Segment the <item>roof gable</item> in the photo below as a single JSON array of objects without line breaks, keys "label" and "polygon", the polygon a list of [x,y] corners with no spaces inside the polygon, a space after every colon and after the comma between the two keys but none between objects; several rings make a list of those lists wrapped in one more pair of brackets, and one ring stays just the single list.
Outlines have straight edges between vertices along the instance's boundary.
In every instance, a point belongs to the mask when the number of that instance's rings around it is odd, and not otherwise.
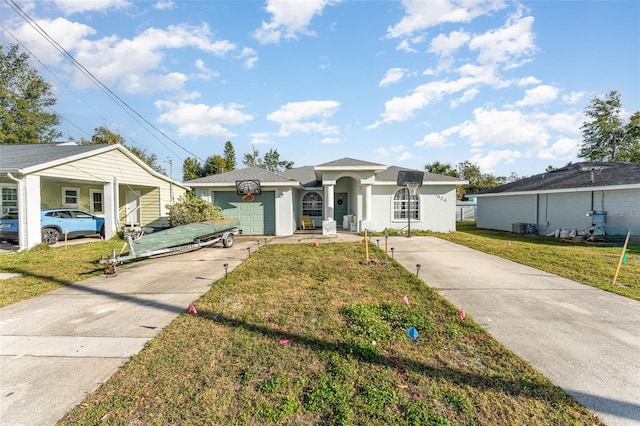
[{"label": "roof gable", "polygon": [[342,168],[349,169],[356,168],[360,169],[364,168],[373,169],[383,169],[387,167],[386,165],[360,160],[345,157],[345,158],[340,159],[321,164],[315,166],[316,169],[335,168]]},{"label": "roof gable", "polygon": [[105,148],[114,149],[115,145],[83,145],[55,144],[14,144],[0,145],[0,170],[13,171],[28,169],[41,165],[60,164],[88,155],[93,155],[98,151],[104,151]]},{"label": "roof gable", "polygon": [[[441,183],[449,183],[459,185],[465,184],[467,182],[462,179],[445,175],[431,173],[424,171],[423,183],[432,183],[436,182]],[[414,170],[395,166],[389,166],[386,170],[376,174],[375,177],[376,182],[392,182],[396,184],[399,171],[410,170]]]}]

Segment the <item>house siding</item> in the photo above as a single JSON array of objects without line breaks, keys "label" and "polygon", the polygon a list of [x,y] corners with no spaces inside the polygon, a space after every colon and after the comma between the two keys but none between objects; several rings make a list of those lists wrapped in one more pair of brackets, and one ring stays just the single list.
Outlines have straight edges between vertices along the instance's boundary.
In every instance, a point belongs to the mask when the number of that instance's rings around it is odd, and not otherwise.
[{"label": "house siding", "polygon": [[536,195],[517,195],[519,196],[482,198],[478,198],[477,223],[477,227],[507,231],[511,231],[513,223],[536,223]]},{"label": "house siding", "polygon": [[477,227],[482,228],[511,231],[511,223],[528,223],[537,224],[538,232],[542,235],[550,234],[555,230],[565,228],[569,230],[585,231],[592,226],[592,218],[586,214],[590,211],[607,211],[605,231],[610,235],[624,235],[629,231],[634,235],[640,235],[640,189],[630,189],[626,190],[608,190],[561,192],[521,195],[511,195],[478,197],[478,210]]}]

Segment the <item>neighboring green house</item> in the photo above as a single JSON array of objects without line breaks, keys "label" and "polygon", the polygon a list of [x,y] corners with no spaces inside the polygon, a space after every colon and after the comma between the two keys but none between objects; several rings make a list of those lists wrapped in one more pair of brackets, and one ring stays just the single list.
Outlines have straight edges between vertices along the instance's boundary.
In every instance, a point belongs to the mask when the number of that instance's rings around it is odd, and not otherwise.
[{"label": "neighboring green house", "polygon": [[153,170],[122,145],[78,145],[74,143],[32,144],[0,145],[0,215],[17,208],[19,215],[19,250],[30,248],[41,242],[40,219],[40,210],[44,208],[72,207],[87,211],[105,218],[105,237],[110,238],[125,224],[158,228],[169,227],[166,205],[171,204],[187,191],[185,186]]}]

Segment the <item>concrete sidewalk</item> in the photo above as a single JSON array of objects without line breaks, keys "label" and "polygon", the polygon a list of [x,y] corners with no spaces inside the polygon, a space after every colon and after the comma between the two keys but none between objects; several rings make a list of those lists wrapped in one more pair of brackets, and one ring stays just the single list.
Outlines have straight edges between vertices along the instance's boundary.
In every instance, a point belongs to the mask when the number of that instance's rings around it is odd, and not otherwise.
[{"label": "concrete sidewalk", "polygon": [[0,425],[53,425],[109,377],[181,313],[185,312],[190,304],[210,289],[211,284],[225,275],[223,264],[227,263],[229,273],[249,255],[248,247],[253,251],[258,248],[256,239],[240,237],[232,248],[210,247],[183,254],[151,258],[118,270],[117,277],[98,276],[4,308],[0,309]]},{"label": "concrete sidewalk", "polygon": [[414,274],[417,263],[421,265],[419,277],[455,305],[464,308],[469,317],[483,326],[499,341],[595,413],[608,425],[640,425],[640,302],[623,297],[439,239],[431,237],[393,237],[389,239],[389,246],[394,248],[394,258]]}]

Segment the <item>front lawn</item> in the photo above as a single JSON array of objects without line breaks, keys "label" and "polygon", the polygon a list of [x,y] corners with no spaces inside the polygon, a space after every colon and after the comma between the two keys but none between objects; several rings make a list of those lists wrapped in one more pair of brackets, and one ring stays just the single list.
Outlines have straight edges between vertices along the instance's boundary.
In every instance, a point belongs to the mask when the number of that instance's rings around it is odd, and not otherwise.
[{"label": "front lawn", "polygon": [[[267,245],[255,253],[195,303],[197,314],[183,313],[108,381],[59,422],[63,425],[109,424],[217,424],[221,425],[306,424],[420,425],[474,424],[600,424],[594,415],[512,353],[505,349],[469,317],[462,319],[458,310],[395,261],[374,266],[364,266],[365,248],[359,243],[327,243],[314,248],[311,244]],[[406,331],[414,326],[419,335],[414,341]],[[372,247],[373,256],[382,259],[382,251]]]}]

